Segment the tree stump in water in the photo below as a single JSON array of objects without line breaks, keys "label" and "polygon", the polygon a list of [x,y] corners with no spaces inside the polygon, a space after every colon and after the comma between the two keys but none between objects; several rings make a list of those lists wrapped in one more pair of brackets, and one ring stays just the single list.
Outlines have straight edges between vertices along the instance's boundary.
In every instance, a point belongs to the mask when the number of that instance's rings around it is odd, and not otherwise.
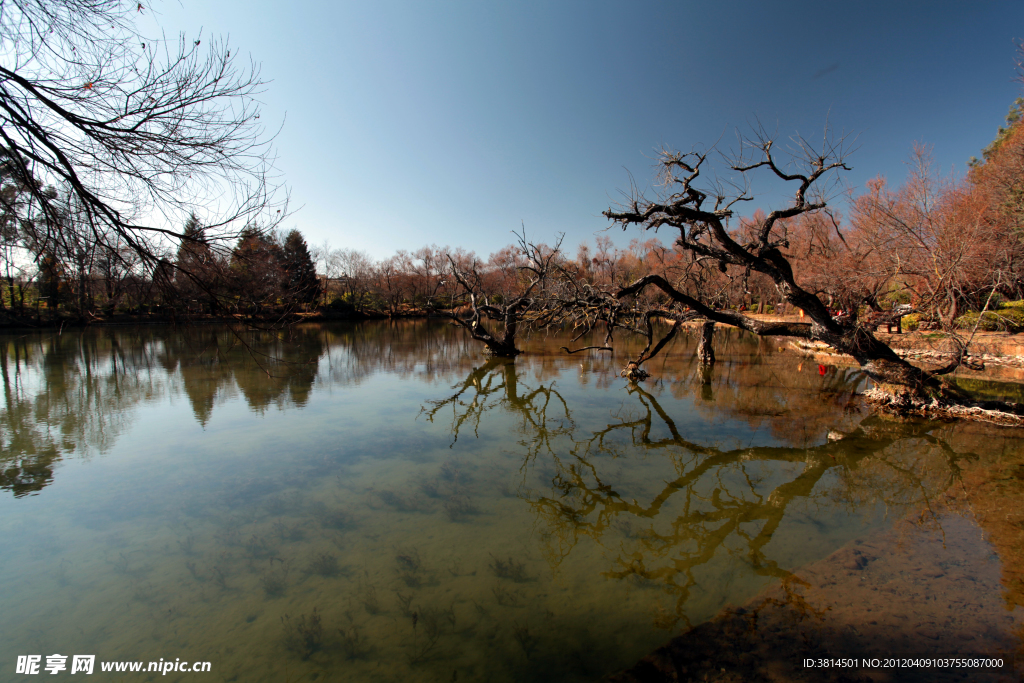
[{"label": "tree stump in water", "polygon": [[701,332],[697,349],[697,354],[700,364],[705,366],[709,366],[715,364],[715,356],[713,346],[713,337],[715,321],[705,321],[701,327]]},{"label": "tree stump in water", "polygon": [[627,378],[630,381],[636,383],[644,380],[650,377],[649,373],[642,369],[638,363],[634,361],[630,361],[620,373],[620,376]]}]

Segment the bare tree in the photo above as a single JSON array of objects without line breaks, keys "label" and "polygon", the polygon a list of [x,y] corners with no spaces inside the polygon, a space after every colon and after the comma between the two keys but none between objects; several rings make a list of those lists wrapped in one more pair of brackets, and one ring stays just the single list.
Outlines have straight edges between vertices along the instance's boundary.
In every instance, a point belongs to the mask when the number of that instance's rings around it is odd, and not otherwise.
[{"label": "bare tree", "polygon": [[[449,254],[447,275],[455,282],[446,297],[435,297],[435,304],[446,315],[469,332],[473,338],[484,343],[491,354],[502,357],[514,357],[522,352],[516,347],[516,338],[522,323],[526,321],[542,324],[541,318],[549,315],[545,292],[556,267],[562,257],[560,250],[562,238],[558,239],[554,247],[528,242],[524,232],[519,236],[518,247],[506,248],[491,258],[493,268],[489,271],[475,257],[464,264]],[[501,324],[501,332],[491,328],[491,322]],[[531,313],[539,317],[530,319]]]},{"label": "bare tree", "polygon": [[854,201],[854,217],[860,236],[871,240],[890,278],[903,284],[921,310],[934,310],[945,327],[951,329],[964,303],[973,304],[993,286],[993,272],[1009,270],[1016,246],[1011,234],[999,229],[986,205],[984,193],[967,182],[936,178],[929,148],[916,144],[911,159],[909,179],[898,191],[890,191],[881,180],[870,183],[869,192]]},{"label": "bare tree", "polygon": [[[0,37],[5,52],[0,69],[0,147],[25,189],[19,198],[23,206],[1,208],[19,212],[38,254],[70,249],[83,240],[106,250],[109,259],[119,260],[127,248],[146,270],[154,271],[167,249],[167,240],[181,240],[180,226],[197,206],[202,207],[208,239],[212,245],[235,236],[243,225],[271,224],[284,213],[284,205],[274,203],[275,186],[270,181],[269,147],[255,98],[263,86],[255,65],[239,66],[226,43],[181,37],[172,41],[144,36],[134,22],[137,16],[150,10],[142,3],[113,0],[17,0],[4,4],[0,19]],[[62,220],[61,208],[49,187],[54,185],[78,207],[75,222]]]},{"label": "bare tree", "polygon": [[330,262],[343,280],[345,292],[354,306],[358,309],[364,305],[368,297],[373,273],[373,260],[364,252],[352,249],[344,249],[332,253]]},{"label": "bare tree", "polygon": [[388,258],[380,261],[374,267],[372,272],[373,292],[386,309],[388,316],[392,318],[397,317],[401,312],[403,303],[407,300],[409,292],[409,281],[408,270],[404,267],[407,255],[405,252],[400,252]]},{"label": "bare tree", "polygon": [[[846,171],[844,139],[826,134],[818,146],[800,137],[794,140],[795,148],[780,158],[774,138],[759,127],[751,138],[742,138],[739,153],[724,158],[733,177],[729,182],[718,180],[706,181],[714,150],[699,150],[685,154],[664,150],[659,161],[665,194],[650,200],[635,188],[625,205],[603,214],[623,228],[633,224],[652,231],[665,227],[679,231],[675,246],[688,254],[691,269],[698,271],[716,270],[727,277],[742,280],[756,273],[769,277],[781,300],[804,311],[811,322],[770,322],[752,318],[739,311],[720,309],[703,291],[687,288],[685,279],[674,282],[660,274],[647,275],[620,289],[580,291],[569,308],[593,311],[592,319],[603,319],[612,327],[622,318],[635,321],[653,307],[638,300],[645,291],[656,288],[664,298],[663,313],[652,314],[672,320],[688,310],[710,321],[740,328],[761,336],[773,335],[820,340],[840,352],[851,355],[876,383],[885,400],[902,409],[930,405],[933,399],[944,403],[964,399],[955,388],[939,380],[938,375],[953,371],[965,357],[966,349],[948,366],[930,373],[903,360],[854,315],[836,316],[818,296],[799,285],[785,250],[790,247],[786,221],[807,214],[826,213],[829,193],[835,189],[836,173]],[[753,200],[750,185],[756,173],[763,173],[794,188],[788,206],[763,214],[743,235],[729,228],[736,204]]]}]

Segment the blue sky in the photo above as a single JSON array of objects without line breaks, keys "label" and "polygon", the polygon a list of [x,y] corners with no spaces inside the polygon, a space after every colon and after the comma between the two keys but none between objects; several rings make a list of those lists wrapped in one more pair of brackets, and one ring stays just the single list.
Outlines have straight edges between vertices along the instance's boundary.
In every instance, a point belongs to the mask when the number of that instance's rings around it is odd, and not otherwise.
[{"label": "blue sky", "polygon": [[[825,122],[857,137],[845,183],[855,188],[879,173],[898,183],[905,175],[904,164],[915,140],[933,145],[936,163],[947,172],[965,173],[968,159],[991,141],[1022,86],[1015,81],[1016,39],[1024,38],[1024,3],[1013,1],[857,3],[724,1],[720,2],[269,2],[265,0],[182,1],[154,5],[166,33],[228,37],[233,49],[259,63],[266,81],[264,118],[283,127],[277,139],[278,168],[291,190],[294,215],[285,227],[298,227],[311,243],[364,250],[377,259],[428,244],[462,246],[484,256],[511,242],[522,221],[530,238],[550,242],[563,232],[569,249],[609,227],[600,213],[618,200],[631,175],[643,186],[652,183],[654,153],[663,145],[684,150],[719,140],[726,150],[756,120],[785,140],[795,133],[819,139]],[[608,232],[621,246],[637,235]],[[760,206],[782,201],[767,191]]]}]

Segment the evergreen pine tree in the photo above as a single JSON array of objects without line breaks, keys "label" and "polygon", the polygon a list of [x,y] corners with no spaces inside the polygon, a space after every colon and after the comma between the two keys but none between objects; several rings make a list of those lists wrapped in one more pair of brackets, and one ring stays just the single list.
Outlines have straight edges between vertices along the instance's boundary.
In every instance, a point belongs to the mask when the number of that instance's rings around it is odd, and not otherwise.
[{"label": "evergreen pine tree", "polygon": [[319,298],[320,284],[313,261],[310,255],[306,242],[298,230],[293,229],[286,237],[283,247],[283,267],[285,275],[284,286],[286,290],[286,296],[299,303],[314,303]]}]

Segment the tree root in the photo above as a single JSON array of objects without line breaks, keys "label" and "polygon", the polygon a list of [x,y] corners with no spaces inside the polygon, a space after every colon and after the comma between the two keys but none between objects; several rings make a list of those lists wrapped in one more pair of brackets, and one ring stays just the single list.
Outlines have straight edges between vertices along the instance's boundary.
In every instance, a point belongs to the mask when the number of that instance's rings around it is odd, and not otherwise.
[{"label": "tree root", "polygon": [[874,388],[863,393],[867,401],[884,412],[902,416],[919,416],[932,419],[946,419],[969,420],[992,423],[1007,426],[1024,427],[1024,404],[1000,401],[974,401],[943,398],[916,398],[909,394],[894,394]]},{"label": "tree root", "polygon": [[514,344],[492,344],[485,342],[486,346],[486,354],[494,358],[504,358],[513,359],[523,352],[515,347]]},{"label": "tree root", "polygon": [[643,369],[635,362],[629,362],[624,369],[620,372],[620,376],[626,378],[630,381],[635,383],[640,382],[650,377],[650,374]]}]

